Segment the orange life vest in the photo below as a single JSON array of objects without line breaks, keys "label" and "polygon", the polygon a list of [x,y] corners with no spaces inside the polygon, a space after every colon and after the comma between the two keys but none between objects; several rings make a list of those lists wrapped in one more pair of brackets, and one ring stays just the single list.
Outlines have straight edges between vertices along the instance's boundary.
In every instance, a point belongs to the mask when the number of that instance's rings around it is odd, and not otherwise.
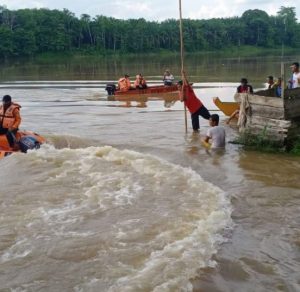
[{"label": "orange life vest", "polygon": [[119,90],[122,91],[128,91],[130,89],[131,85],[130,80],[128,78],[122,77],[124,78],[120,78],[118,82]]},{"label": "orange life vest", "polygon": [[14,110],[18,110],[22,107],[21,106],[15,103],[10,103],[12,104],[8,107],[4,113],[4,108],[2,104],[0,107],[0,126],[2,126],[2,128],[6,128],[6,129],[10,128],[14,125],[15,121],[15,118],[13,114]]},{"label": "orange life vest", "polygon": [[140,86],[138,85],[144,86],[146,85],[146,81],[142,76],[141,78],[138,74],[136,77],[135,83],[134,81],[134,86],[136,87]]}]

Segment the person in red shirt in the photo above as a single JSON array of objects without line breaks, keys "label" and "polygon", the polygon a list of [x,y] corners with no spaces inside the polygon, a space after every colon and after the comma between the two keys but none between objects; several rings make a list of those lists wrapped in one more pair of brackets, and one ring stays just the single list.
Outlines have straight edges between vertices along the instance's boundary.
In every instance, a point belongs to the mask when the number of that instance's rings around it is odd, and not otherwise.
[{"label": "person in red shirt", "polygon": [[[253,94],[253,88],[252,86],[248,84],[248,80],[245,78],[241,78],[240,84],[237,88],[237,93],[244,93]],[[229,124],[231,120],[236,118],[237,119],[239,118],[239,114],[240,110],[238,109],[234,111],[226,122],[228,124]],[[270,76],[268,78],[272,77],[272,78],[274,77]]]},{"label": "person in red shirt", "polygon": [[245,78],[241,78],[240,84],[241,83],[237,88],[237,93],[248,93],[253,94],[253,88],[252,86],[248,84],[248,80]]},{"label": "person in red shirt", "polygon": [[186,108],[187,107],[191,114],[192,125],[193,129],[194,132],[198,132],[200,127],[199,118],[199,116],[201,116],[208,121],[211,115],[207,109],[203,104],[197,97],[194,92],[194,91],[188,81],[185,74],[183,74],[184,76],[184,80],[182,81],[178,81],[177,85],[179,90],[180,100],[185,103]]}]

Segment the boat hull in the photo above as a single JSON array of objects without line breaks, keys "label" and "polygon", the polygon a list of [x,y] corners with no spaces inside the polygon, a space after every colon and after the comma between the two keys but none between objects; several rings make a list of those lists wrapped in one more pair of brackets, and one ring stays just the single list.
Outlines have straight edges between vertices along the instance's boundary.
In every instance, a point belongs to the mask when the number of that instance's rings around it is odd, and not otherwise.
[{"label": "boat hull", "polygon": [[177,85],[166,86],[164,85],[159,85],[157,86],[148,86],[147,88],[143,89],[132,89],[128,91],[120,91],[116,90],[114,93],[115,96],[139,96],[144,95],[148,96],[155,95],[159,95],[174,92],[178,92],[178,88]]},{"label": "boat hull", "polygon": [[262,139],[275,142],[281,146],[286,146],[288,150],[300,137],[300,88],[285,90],[284,94],[284,98],[281,98],[272,96],[272,90],[263,90],[256,92],[253,94],[240,94],[237,96],[241,102],[241,106],[246,105],[248,106],[243,109],[240,110],[245,113],[244,117],[239,124],[240,132],[243,132],[247,135],[252,136],[250,135],[258,136]]},{"label": "boat hull", "polygon": [[214,104],[227,116],[231,116],[231,114],[235,111],[239,109],[239,103],[237,102],[222,102],[218,97],[214,97],[213,100]]},{"label": "boat hull", "polygon": [[[6,135],[0,135],[0,159],[1,159],[11,154],[18,152],[22,152],[21,149],[11,148],[7,140]],[[46,141],[46,139],[38,134],[31,131],[18,131],[16,135],[17,142],[18,141],[24,137],[31,137],[35,140],[37,141],[38,145],[44,144]]]}]

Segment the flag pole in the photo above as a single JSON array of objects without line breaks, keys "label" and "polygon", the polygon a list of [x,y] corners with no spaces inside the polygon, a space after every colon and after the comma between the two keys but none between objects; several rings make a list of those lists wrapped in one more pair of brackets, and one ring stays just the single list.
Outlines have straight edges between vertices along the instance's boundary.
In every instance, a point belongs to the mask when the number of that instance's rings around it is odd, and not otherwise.
[{"label": "flag pole", "polygon": [[281,97],[284,98],[285,90],[285,68],[283,60],[281,63]]},{"label": "flag pole", "polygon": [[[182,9],[181,0],[179,0],[179,18],[180,36],[180,45],[181,63],[181,77],[184,85],[184,73],[183,75],[184,67],[184,47],[183,38],[182,21]],[[185,131],[187,134],[187,112],[186,107],[184,102],[184,107],[185,125]],[[184,87],[183,85],[182,88],[182,97],[184,98],[183,93],[184,95],[183,89],[184,91]]]}]

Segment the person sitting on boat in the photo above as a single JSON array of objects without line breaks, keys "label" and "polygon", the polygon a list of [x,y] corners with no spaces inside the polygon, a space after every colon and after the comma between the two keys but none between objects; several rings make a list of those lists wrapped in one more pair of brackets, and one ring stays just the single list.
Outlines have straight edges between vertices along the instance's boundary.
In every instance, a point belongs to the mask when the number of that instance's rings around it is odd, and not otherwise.
[{"label": "person sitting on boat", "polygon": [[241,83],[237,88],[237,92],[240,93],[248,93],[253,94],[253,88],[252,86],[248,84],[248,80],[245,78],[241,78],[240,84]]},{"label": "person sitting on boat", "polygon": [[166,69],[164,73],[163,79],[164,85],[170,86],[172,85],[174,80],[174,76],[172,75],[168,69]]},{"label": "person sitting on boat", "polygon": [[185,103],[185,105],[191,113],[191,117],[193,130],[195,133],[200,131],[199,130],[200,126],[199,121],[199,116],[201,116],[208,121],[211,115],[205,106],[203,104],[197,97],[194,92],[194,91],[188,81],[184,72],[183,73],[184,80],[182,81],[178,81],[177,85],[178,87],[180,100]]},{"label": "person sitting on boat", "polygon": [[299,64],[298,62],[294,62],[291,66],[292,72],[293,74],[291,80],[289,80],[289,88],[291,89],[295,88],[300,87],[300,75]]},{"label": "person sitting on boat", "polygon": [[274,77],[270,75],[270,76],[267,77],[267,79],[268,89],[269,89],[273,88],[275,84],[274,79]]},{"label": "person sitting on boat", "polygon": [[280,77],[279,76],[277,80],[274,84],[273,88],[275,89],[275,93],[277,97],[281,97],[282,91],[282,78]]},{"label": "person sitting on boat", "polygon": [[147,88],[147,84],[145,79],[144,78],[141,73],[137,75],[136,74],[136,79],[134,83],[134,87],[138,89],[143,89]]},{"label": "person sitting on boat", "polygon": [[129,78],[130,76],[126,74],[125,73],[124,77],[120,78],[118,81],[118,89],[121,91],[125,92],[130,90],[131,88],[132,90],[131,83]]},{"label": "person sitting on boat", "polygon": [[2,100],[2,104],[0,107],[0,133],[1,135],[5,134],[7,138],[9,144],[11,148],[16,147],[18,146],[16,144],[15,146],[16,139],[15,135],[16,135],[19,126],[21,122],[20,110],[21,106],[19,104],[12,102],[11,96],[9,95],[4,95]]},{"label": "person sitting on boat", "polygon": [[[241,78],[241,83],[237,88],[237,93],[246,93],[253,94],[253,88],[252,86],[248,84],[248,80],[245,78]],[[239,117],[239,109],[238,109],[234,111],[226,122],[228,124],[229,124],[231,120],[236,118],[237,120]]]}]

